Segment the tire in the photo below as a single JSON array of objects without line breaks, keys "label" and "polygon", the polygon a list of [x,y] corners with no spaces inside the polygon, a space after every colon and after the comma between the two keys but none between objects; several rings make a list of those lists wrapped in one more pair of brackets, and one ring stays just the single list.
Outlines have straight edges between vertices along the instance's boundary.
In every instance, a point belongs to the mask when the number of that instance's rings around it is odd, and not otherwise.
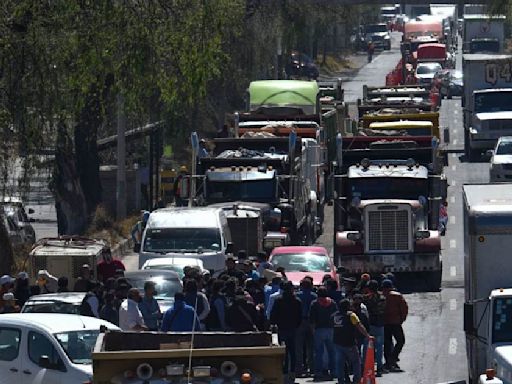
[{"label": "tire", "polygon": [[439,292],[441,288],[442,276],[442,269],[439,270],[430,272],[425,272],[425,276],[426,290],[430,292]]},{"label": "tire", "polygon": [[446,94],[447,99],[452,99],[452,97],[453,97],[449,88],[447,90],[447,96]]}]

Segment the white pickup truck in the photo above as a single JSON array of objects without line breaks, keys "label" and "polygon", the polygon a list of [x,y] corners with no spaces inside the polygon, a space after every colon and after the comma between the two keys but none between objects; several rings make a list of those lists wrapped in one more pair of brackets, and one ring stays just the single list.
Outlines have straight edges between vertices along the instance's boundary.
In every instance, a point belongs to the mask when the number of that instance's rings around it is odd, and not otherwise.
[{"label": "white pickup truck", "polygon": [[464,109],[464,137],[465,155],[468,160],[476,160],[482,152],[493,149],[499,137],[512,135],[512,55],[467,54],[463,56],[464,93],[462,102]]},{"label": "white pickup truck", "polygon": [[464,249],[465,289],[464,324],[470,383],[500,384],[512,382],[512,287],[512,264],[509,260],[509,253],[512,246],[512,184],[463,185],[464,205]]}]

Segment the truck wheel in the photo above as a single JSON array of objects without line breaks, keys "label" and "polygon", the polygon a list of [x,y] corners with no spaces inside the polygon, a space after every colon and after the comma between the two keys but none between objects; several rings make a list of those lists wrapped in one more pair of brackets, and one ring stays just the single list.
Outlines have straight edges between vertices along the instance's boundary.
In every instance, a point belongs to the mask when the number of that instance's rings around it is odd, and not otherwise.
[{"label": "truck wheel", "polygon": [[438,271],[429,272],[425,272],[425,274],[426,290],[430,292],[439,292],[441,287],[442,275],[442,270],[438,270]]}]

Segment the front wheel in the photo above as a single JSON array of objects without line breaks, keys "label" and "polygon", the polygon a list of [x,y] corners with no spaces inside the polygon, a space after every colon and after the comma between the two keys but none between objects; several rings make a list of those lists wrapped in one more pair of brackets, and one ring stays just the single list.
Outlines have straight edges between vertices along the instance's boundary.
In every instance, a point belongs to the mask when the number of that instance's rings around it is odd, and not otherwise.
[{"label": "front wheel", "polygon": [[430,292],[439,292],[441,288],[442,278],[442,269],[438,270],[429,272],[425,272],[425,276],[426,290]]}]

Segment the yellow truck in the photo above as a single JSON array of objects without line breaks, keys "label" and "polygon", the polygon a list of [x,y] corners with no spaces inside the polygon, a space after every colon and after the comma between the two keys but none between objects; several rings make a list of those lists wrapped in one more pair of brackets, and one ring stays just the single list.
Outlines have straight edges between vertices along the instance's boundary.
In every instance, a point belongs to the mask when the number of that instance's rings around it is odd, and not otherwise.
[{"label": "yellow truck", "polygon": [[384,108],[379,110],[366,113],[360,117],[359,125],[364,128],[369,128],[371,123],[386,122],[409,121],[416,121],[414,122],[424,121],[431,122],[433,126],[433,131],[437,133],[433,136],[439,137],[439,112],[425,111],[413,108],[407,109],[388,109]]},{"label": "yellow truck", "polygon": [[264,384],[283,384],[284,379],[282,370],[285,348],[277,343],[274,336],[268,332],[225,333],[215,332],[188,333],[128,332],[106,331],[100,333],[92,354],[93,366],[93,383],[98,384],[174,383],[179,384],[193,383],[200,384]]},{"label": "yellow truck", "polygon": [[372,132],[396,134],[398,131],[399,135],[416,136],[434,136],[439,138],[439,131],[438,127],[435,127],[431,121],[422,121],[400,120],[398,121],[392,121],[376,122],[370,123],[368,129]]}]

